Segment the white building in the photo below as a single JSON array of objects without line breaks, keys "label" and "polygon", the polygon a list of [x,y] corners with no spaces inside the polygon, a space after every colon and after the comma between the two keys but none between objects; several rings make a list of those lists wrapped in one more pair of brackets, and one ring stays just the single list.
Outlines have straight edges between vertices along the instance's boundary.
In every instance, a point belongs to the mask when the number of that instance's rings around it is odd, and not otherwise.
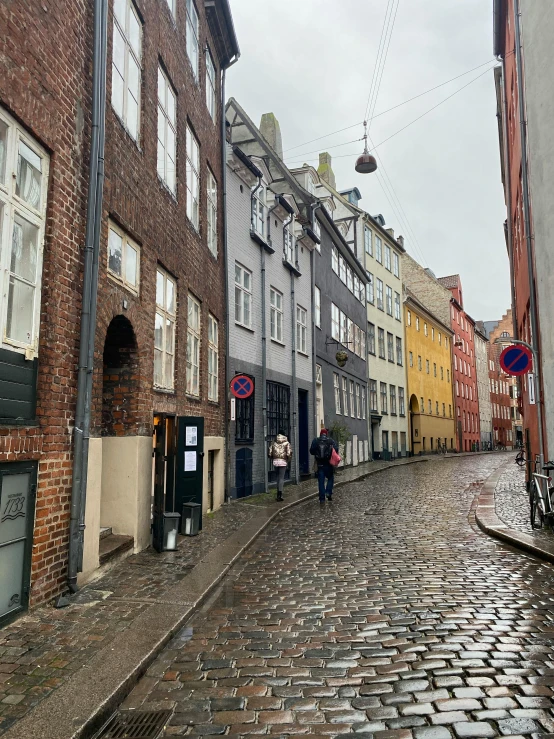
[{"label": "white building", "polygon": [[488,346],[489,342],[481,322],[477,322],[475,327],[474,336],[477,383],[477,387],[479,403],[480,426],[481,436],[480,441],[482,449],[488,449],[492,443],[492,409],[490,395],[488,352]]}]

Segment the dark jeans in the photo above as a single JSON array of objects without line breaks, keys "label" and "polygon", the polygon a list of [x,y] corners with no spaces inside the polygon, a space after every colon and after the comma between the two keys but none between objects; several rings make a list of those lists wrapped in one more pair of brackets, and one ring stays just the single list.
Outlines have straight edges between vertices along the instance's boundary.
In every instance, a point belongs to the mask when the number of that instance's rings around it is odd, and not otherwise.
[{"label": "dark jeans", "polygon": [[[334,468],[329,464],[325,464],[318,467],[319,500],[321,501],[325,500],[325,496],[330,497],[333,491],[334,475]],[[327,477],[327,483],[325,486],[325,480]]]},{"label": "dark jeans", "polygon": [[284,480],[287,468],[286,466],[278,466],[274,468],[277,474],[277,491],[278,497],[282,496],[284,485]]}]

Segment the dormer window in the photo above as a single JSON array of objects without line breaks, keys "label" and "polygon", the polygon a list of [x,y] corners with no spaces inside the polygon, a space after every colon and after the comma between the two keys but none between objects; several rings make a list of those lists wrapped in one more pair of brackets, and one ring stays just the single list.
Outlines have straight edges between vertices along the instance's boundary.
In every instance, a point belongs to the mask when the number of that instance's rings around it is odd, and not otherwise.
[{"label": "dormer window", "polygon": [[309,173],[307,176],[307,189],[308,191],[311,195],[315,195],[316,186],[312,176]]},{"label": "dormer window", "polygon": [[266,231],[266,192],[265,185],[263,182],[261,186],[253,189],[252,202],[252,226],[254,231],[261,237],[265,239]]},{"label": "dormer window", "polygon": [[294,222],[292,222],[284,227],[283,231],[284,239],[284,252],[286,261],[290,264],[294,266],[295,264],[295,239],[293,231],[294,226]]}]

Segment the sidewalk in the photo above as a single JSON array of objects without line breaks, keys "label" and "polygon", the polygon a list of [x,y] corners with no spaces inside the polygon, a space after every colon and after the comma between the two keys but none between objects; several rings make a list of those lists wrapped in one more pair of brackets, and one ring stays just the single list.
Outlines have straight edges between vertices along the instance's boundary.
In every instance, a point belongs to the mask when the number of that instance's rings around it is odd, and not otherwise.
[{"label": "sidewalk", "polygon": [[554,534],[549,528],[533,529],[530,524],[529,507],[529,497],[525,487],[525,471],[514,463],[515,455],[510,455],[508,460],[487,480],[481,489],[475,514],[477,523],[481,529],[492,536],[529,552],[543,559],[554,562]]},{"label": "sidewalk", "polygon": [[[311,479],[298,485],[285,487],[285,503],[276,504],[273,494],[232,502],[204,518],[204,529],[198,537],[181,539],[178,551],[159,554],[150,549],[119,562],[108,572],[73,596],[71,606],[60,610],[47,606],[36,609],[0,631],[0,735],[14,738],[67,739],[80,736],[80,730],[97,716],[99,721],[126,695],[154,658],[226,573],[235,561],[280,512],[318,495],[315,480]],[[427,458],[409,458],[392,463],[373,462],[338,471],[335,488],[391,467],[424,462]],[[34,719],[32,709],[41,702],[40,720]]]}]

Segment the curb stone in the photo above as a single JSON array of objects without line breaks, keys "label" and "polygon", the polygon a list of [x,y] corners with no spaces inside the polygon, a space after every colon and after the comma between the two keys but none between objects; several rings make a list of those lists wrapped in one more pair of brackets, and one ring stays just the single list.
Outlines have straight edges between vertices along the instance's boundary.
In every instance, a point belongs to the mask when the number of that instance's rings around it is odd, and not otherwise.
[{"label": "curb stone", "polygon": [[502,474],[508,466],[515,463],[511,460],[502,465],[487,478],[479,493],[475,514],[476,522],[481,530],[491,536],[534,555],[539,558],[554,563],[554,542],[551,544],[541,540],[540,543],[532,536],[509,527],[497,516],[495,508],[495,489]]},{"label": "curb stone", "polygon": [[[72,675],[70,679],[36,706],[3,735],[8,739],[85,739],[93,735],[124,700],[161,651],[200,607],[242,555],[278,516],[318,496],[317,487],[309,492],[297,492],[297,497],[284,505],[272,504],[248,521],[195,565],[188,575],[154,601],[145,601],[146,608],[121,635],[117,642],[112,641]],[[429,461],[429,457],[411,457],[401,462],[396,462],[365,472],[354,478],[335,482],[335,489],[363,480],[373,475],[392,468]]]}]

